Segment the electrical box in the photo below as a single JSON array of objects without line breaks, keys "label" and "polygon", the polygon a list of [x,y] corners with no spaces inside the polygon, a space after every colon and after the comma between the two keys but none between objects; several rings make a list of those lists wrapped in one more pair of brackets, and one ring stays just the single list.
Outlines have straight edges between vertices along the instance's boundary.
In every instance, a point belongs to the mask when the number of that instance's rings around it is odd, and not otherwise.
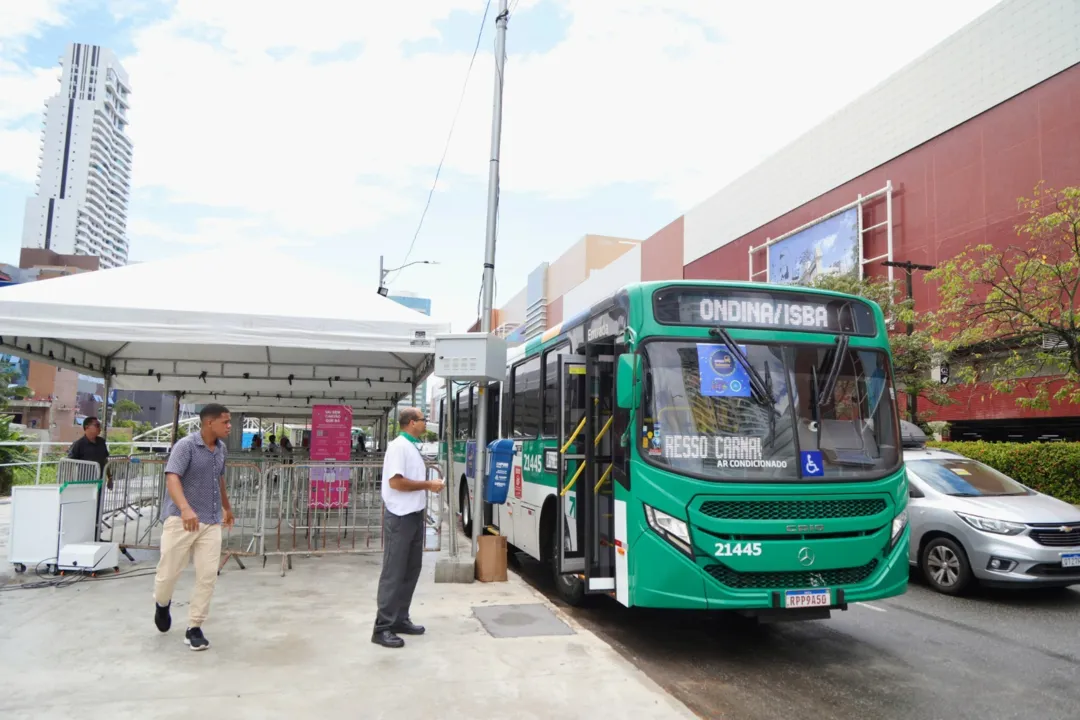
[{"label": "electrical box", "polygon": [[57,565],[59,570],[70,572],[101,572],[107,570],[119,570],[119,545],[114,543],[90,542],[64,545],[59,552]]},{"label": "electrical box", "polygon": [[506,375],[507,345],[506,340],[493,334],[473,333],[455,334],[435,335],[435,355],[434,374],[439,377],[463,382],[486,381],[503,382]]}]

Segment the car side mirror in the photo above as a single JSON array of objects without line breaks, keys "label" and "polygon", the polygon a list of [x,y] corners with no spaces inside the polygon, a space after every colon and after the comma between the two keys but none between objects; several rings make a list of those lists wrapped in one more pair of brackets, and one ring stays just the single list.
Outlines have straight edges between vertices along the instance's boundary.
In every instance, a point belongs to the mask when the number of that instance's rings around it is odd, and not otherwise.
[{"label": "car side mirror", "polygon": [[619,408],[631,410],[636,407],[638,393],[636,392],[637,384],[636,380],[640,366],[640,358],[636,354],[624,353],[618,357],[617,380],[617,396],[616,400]]}]

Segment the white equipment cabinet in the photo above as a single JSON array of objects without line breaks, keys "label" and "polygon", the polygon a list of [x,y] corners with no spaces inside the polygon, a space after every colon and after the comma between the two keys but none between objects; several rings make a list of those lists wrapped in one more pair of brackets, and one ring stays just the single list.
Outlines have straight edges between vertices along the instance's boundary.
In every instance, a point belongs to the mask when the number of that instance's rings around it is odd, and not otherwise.
[{"label": "white equipment cabinet", "polygon": [[99,485],[95,483],[72,483],[63,485],[16,486],[12,488],[12,512],[9,543],[9,560],[20,574],[28,568],[35,569],[44,562],[51,573],[58,572],[61,549],[66,545],[94,543],[97,520],[97,505]]}]

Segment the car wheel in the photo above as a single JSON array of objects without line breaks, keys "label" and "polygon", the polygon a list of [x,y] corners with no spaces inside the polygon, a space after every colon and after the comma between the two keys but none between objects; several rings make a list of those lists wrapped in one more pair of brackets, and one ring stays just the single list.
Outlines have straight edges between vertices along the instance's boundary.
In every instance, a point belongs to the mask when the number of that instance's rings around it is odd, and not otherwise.
[{"label": "car wheel", "polygon": [[965,552],[959,544],[950,538],[941,537],[933,539],[924,546],[921,558],[921,569],[928,583],[938,592],[950,595],[959,595],[966,591],[973,581],[973,575]]}]

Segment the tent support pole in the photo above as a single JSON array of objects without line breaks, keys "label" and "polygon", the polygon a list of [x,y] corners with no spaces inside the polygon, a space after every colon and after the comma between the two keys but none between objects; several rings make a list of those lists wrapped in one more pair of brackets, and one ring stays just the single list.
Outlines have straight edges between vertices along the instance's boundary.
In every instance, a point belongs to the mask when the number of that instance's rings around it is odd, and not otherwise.
[{"label": "tent support pole", "polygon": [[102,428],[101,437],[107,441],[109,422],[108,423],[110,404],[111,382],[111,375],[112,369],[111,364],[107,362],[104,369],[104,396],[103,400],[101,424]]},{"label": "tent support pole", "polygon": [[178,439],[180,408],[180,393],[176,392],[174,395],[174,414],[171,438],[171,446],[175,446]]}]

